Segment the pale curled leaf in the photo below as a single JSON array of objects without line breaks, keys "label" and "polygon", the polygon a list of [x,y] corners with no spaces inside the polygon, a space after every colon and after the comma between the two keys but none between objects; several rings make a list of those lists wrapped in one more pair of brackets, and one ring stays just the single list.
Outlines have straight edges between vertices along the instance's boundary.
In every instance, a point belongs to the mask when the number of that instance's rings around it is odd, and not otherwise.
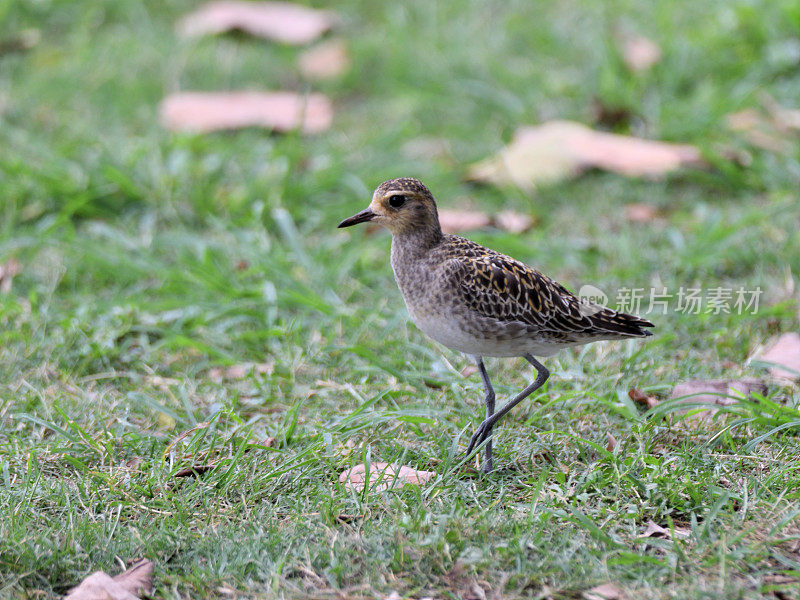
[{"label": "pale curled leaf", "polygon": [[782,335],[772,342],[762,355],[755,357],[762,361],[776,364],[769,369],[771,376],[781,379],[792,380],[796,380],[800,379],[800,334],[794,332],[790,332]]},{"label": "pale curled leaf", "polygon": [[653,222],[658,216],[658,209],[654,206],[650,204],[640,202],[627,204],[624,208],[624,213],[627,220],[633,223],[646,223]]},{"label": "pale curled leaf", "polygon": [[636,403],[641,405],[649,409],[655,407],[659,402],[657,398],[653,396],[649,395],[642,391],[636,388],[631,388],[628,393],[629,397]]},{"label": "pale curled leaf", "polygon": [[[691,425],[704,426],[708,423],[717,411],[719,406],[734,405],[739,397],[749,398],[753,393],[766,394],[768,389],[762,381],[751,378],[743,378],[735,380],[722,379],[716,380],[691,380],[677,384],[673,389],[671,399],[678,399],[679,403],[694,405],[700,404],[709,406],[692,414],[687,417],[684,422]],[[691,406],[690,410],[697,410],[697,406]]]},{"label": "pale curled leaf", "polygon": [[86,578],[68,593],[64,600],[139,600],[142,595],[148,595],[152,591],[154,566],[150,560],[140,560],[124,572],[112,578],[102,571],[95,572]]},{"label": "pale curled leaf", "polygon": [[407,484],[419,485],[428,481],[435,476],[435,472],[418,470],[404,466],[382,462],[374,462],[369,465],[369,473],[367,477],[367,465],[359,464],[348,470],[342,472],[339,477],[339,481],[349,488],[361,491],[367,484],[372,491],[381,491],[392,488],[400,487]]},{"label": "pale curled leaf", "polygon": [[11,292],[13,279],[22,272],[22,265],[16,258],[12,258],[0,265],[0,293],[4,293],[7,294]]},{"label": "pale curled leaf", "polygon": [[689,537],[690,533],[688,529],[676,527],[672,530],[663,527],[651,520],[649,520],[646,527],[645,531],[641,534],[640,538],[657,538],[672,539],[672,534],[673,530],[676,538],[685,538]]},{"label": "pale curled leaf", "polygon": [[478,211],[441,209],[439,213],[440,224],[444,233],[456,233],[484,228],[493,225],[499,229],[518,234],[528,230],[533,225],[533,220],[530,216],[510,211],[502,211],[492,219],[488,214]]},{"label": "pale curled leaf", "polygon": [[762,381],[752,378],[743,378],[741,379],[691,380],[676,384],[672,392],[671,398],[682,398],[682,402],[694,404],[724,405],[731,405],[737,402],[736,397],[742,396],[746,398],[755,393],[766,394],[768,388]]},{"label": "pale curled leaf", "polygon": [[254,126],[282,132],[298,129],[307,134],[319,133],[330,128],[333,117],[332,105],[325,95],[315,93],[304,95],[291,92],[184,92],[171,95],[163,100],[160,107],[160,119],[165,128],[174,131],[201,133],[222,130],[230,130]]},{"label": "pale curled leaf", "polygon": [[658,178],[683,166],[700,166],[704,164],[699,150],[695,146],[661,142],[596,131],[579,123],[567,121],[553,121],[537,126],[519,128],[509,145],[502,149],[493,157],[472,165],[467,173],[469,179],[500,185],[514,185],[525,190],[530,190],[541,184],[552,183],[577,175],[589,168],[598,168],[618,173],[625,176]]},{"label": "pale curled leaf", "polygon": [[220,382],[224,380],[235,380],[247,378],[250,374],[260,375],[264,374],[268,375],[274,372],[274,363],[242,363],[224,367],[213,367],[207,372],[210,379],[216,382]]},{"label": "pale curled leaf", "polygon": [[490,218],[484,213],[476,211],[443,210],[439,210],[439,219],[442,230],[446,233],[454,233],[487,227],[491,222]]},{"label": "pale curled leaf", "polygon": [[586,600],[622,600],[624,597],[621,589],[613,583],[604,583],[584,592],[582,597]]},{"label": "pale curled leaf", "polygon": [[340,76],[350,68],[351,62],[345,41],[341,39],[331,39],[306,50],[298,56],[298,68],[305,79],[316,80],[331,79]]},{"label": "pale curled leaf", "polygon": [[335,17],[333,13],[286,2],[267,2],[225,0],[208,3],[181,19],[177,27],[179,34],[188,37],[221,33],[233,30],[240,30],[250,34],[286,44],[301,45],[306,44],[318,38],[335,24]]},{"label": "pale curled leaf", "polygon": [[625,36],[621,41],[621,50],[624,62],[629,69],[634,72],[642,72],[648,70],[662,58],[662,52],[660,46],[651,40],[641,35]]}]

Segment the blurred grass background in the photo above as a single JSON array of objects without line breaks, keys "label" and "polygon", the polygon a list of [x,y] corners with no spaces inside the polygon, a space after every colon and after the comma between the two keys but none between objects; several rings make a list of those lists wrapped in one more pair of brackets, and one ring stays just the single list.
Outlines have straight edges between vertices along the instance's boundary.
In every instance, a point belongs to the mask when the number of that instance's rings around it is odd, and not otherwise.
[{"label": "blurred grass background", "polygon": [[[760,403],[738,407],[741,423],[705,445],[726,423],[724,416],[699,429],[642,414],[626,398],[631,385],[662,394],[686,378],[763,376],[745,360],[773,334],[798,329],[800,151],[795,141],[786,152],[759,151],[725,126],[726,114],[760,105],[765,94],[795,109],[800,97],[800,5],[796,2],[458,2],[336,3],[354,67],[339,80],[304,82],[295,66],[299,50],[240,35],[180,40],[173,26],[194,2],[0,1],[0,39],[34,28],[42,39],[31,49],[0,54],[0,264],[14,257],[23,267],[0,305],[0,591],[13,597],[55,596],[97,568],[113,571],[116,557],[146,556],[157,563],[157,597],[217,597],[219,593],[310,598],[329,594],[477,597],[474,587],[510,596],[573,598],[609,579],[638,597],[759,597],[775,580],[798,575],[798,442],[790,429],[769,436],[753,451],[745,442],[793,419],[799,401],[797,387],[772,384],[770,398],[790,411],[778,419]],[[467,478],[453,470],[460,456],[453,440],[480,421],[481,382],[459,376],[464,359],[428,341],[408,320],[388,264],[388,236],[336,231],[338,221],[364,207],[380,180],[415,176],[428,183],[443,208],[514,209],[535,216],[537,226],[521,236],[488,229],[469,236],[537,267],[570,286],[764,289],[758,314],[655,314],[658,336],[644,344],[598,344],[551,358],[547,393],[510,414],[498,432],[501,470],[490,478]],[[714,167],[648,182],[597,172],[529,194],[464,184],[465,166],[498,150],[519,126],[558,118],[598,124],[596,106],[625,115],[613,131],[697,145]],[[335,103],[334,127],[322,136],[274,135],[255,130],[197,136],[169,134],[158,125],[157,104],[170,91],[248,89],[324,91]],[[433,486],[386,493],[352,493],[338,484],[338,472],[366,458],[401,462],[440,473]],[[632,75],[624,65],[614,38],[622,30],[645,35],[662,46],[664,58],[647,73]],[[632,541],[650,519],[689,526],[693,537],[649,546]],[[499,396],[520,388],[531,374],[520,361],[493,361]],[[215,381],[208,369],[249,362],[271,365],[241,381]],[[626,222],[622,208],[633,201],[655,205],[664,217],[644,225]],[[174,471],[200,461],[217,465],[201,479],[174,480]],[[750,155],[745,168],[726,158],[733,150]],[[618,450],[603,453],[608,431],[618,440]],[[179,432],[201,426],[174,446]]]}]

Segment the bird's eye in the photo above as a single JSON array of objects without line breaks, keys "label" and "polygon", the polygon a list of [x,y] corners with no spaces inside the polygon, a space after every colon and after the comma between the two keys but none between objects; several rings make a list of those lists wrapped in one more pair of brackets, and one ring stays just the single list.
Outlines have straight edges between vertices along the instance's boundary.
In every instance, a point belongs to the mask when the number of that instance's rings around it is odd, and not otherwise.
[{"label": "bird's eye", "polygon": [[406,195],[394,195],[389,198],[389,206],[396,209],[404,205],[407,199]]}]

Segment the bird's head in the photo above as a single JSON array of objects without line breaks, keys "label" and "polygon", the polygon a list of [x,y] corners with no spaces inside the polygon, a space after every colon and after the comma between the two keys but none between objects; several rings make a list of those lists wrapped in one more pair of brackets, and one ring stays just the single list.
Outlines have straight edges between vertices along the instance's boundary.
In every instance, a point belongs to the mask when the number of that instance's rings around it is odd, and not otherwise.
[{"label": "bird's head", "polygon": [[394,235],[410,233],[417,231],[440,231],[436,203],[429,189],[417,179],[409,178],[398,178],[381,183],[374,192],[370,205],[363,211],[339,223],[338,228],[351,226],[362,222],[373,221],[385,227]]}]

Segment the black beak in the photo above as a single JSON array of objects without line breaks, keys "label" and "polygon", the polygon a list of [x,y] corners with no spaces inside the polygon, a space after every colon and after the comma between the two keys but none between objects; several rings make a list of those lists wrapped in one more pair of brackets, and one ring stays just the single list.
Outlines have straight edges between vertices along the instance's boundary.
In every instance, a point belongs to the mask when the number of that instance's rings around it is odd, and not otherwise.
[{"label": "black beak", "polygon": [[352,226],[363,222],[367,222],[373,220],[376,215],[371,209],[367,208],[353,216],[344,220],[339,223],[337,227],[340,228]]}]

